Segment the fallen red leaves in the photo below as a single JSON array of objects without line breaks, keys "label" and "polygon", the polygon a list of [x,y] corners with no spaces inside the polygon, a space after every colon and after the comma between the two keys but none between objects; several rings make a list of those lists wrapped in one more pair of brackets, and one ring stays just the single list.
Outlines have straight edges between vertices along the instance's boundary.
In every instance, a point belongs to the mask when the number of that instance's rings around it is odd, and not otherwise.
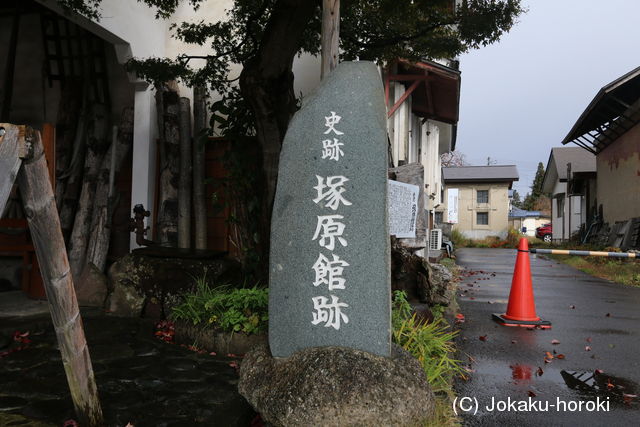
[{"label": "fallen red leaves", "polygon": [[484,336],[480,336],[479,339],[480,341],[484,341],[483,342],[488,340],[488,336],[486,335],[482,335]]},{"label": "fallen red leaves", "polygon": [[30,333],[29,331],[23,332],[18,331],[14,331],[12,338],[14,342],[19,344],[17,346],[4,351],[0,351],[0,358],[7,356],[12,353],[26,349],[32,341],[29,337]]},{"label": "fallen red leaves", "polygon": [[156,331],[154,335],[159,339],[166,342],[170,343],[174,343],[175,328],[173,322],[164,320],[156,323]]}]

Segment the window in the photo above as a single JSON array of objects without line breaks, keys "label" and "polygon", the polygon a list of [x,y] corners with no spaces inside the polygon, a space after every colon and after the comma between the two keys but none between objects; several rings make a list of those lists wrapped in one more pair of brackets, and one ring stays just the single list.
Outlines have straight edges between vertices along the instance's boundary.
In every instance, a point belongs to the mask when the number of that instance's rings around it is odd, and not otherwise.
[{"label": "window", "polygon": [[477,225],[489,225],[489,213],[487,212],[477,212],[476,215],[476,221]]},{"label": "window", "polygon": [[488,200],[489,198],[489,191],[487,190],[477,190],[477,203],[480,204],[485,204],[489,202]]},{"label": "window", "polygon": [[557,217],[559,218],[563,217],[564,207],[564,196],[560,196],[556,199],[557,201]]},{"label": "window", "polygon": [[442,224],[443,222],[443,212],[441,211],[436,211],[434,220],[436,224]]}]

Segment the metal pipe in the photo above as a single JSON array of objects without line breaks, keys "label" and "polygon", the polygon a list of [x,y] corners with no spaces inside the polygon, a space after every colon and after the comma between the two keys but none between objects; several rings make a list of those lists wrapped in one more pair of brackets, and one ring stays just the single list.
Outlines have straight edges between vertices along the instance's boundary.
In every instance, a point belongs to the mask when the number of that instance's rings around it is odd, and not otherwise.
[{"label": "metal pipe", "polygon": [[539,254],[567,255],[584,256],[599,256],[619,258],[640,258],[639,253],[631,252],[632,253],[614,252],[591,251],[577,250],[570,250],[548,249],[539,249],[533,248],[528,250],[530,253]]}]

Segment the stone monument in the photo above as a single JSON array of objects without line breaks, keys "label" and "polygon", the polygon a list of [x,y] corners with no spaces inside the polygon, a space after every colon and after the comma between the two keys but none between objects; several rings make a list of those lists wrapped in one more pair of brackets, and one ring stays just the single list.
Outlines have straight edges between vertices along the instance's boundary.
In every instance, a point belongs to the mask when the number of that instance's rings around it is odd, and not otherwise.
[{"label": "stone monument", "polygon": [[256,347],[246,355],[240,368],[239,391],[271,426],[320,425],[421,425],[433,413],[434,397],[419,362],[398,346],[391,346],[390,247],[387,205],[387,152],[386,115],[381,77],[375,65],[369,62],[346,62],[339,65],[306,101],[291,122],[283,144],[271,231],[269,326],[269,346]]},{"label": "stone monument", "polygon": [[387,213],[387,152],[386,115],[382,82],[376,66],[368,62],[346,62],[339,65],[305,102],[292,120],[283,143],[280,160],[280,171],[272,218],[270,265],[269,340],[272,356],[284,358],[307,347],[340,346],[361,350],[382,356],[390,356],[390,255]]}]

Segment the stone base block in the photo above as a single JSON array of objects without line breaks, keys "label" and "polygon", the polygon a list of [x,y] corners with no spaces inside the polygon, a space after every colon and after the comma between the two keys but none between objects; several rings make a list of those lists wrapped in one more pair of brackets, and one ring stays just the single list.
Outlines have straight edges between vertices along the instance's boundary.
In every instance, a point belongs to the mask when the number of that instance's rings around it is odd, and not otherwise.
[{"label": "stone base block", "polygon": [[267,422],[277,426],[321,425],[326,426],[369,426],[374,425],[395,426],[422,425],[434,413],[434,396],[419,362],[407,352],[394,345],[391,359],[361,351],[342,347],[321,347],[304,349],[287,358],[280,359],[273,358],[267,345],[262,345],[247,353],[240,369],[239,391],[262,417]]}]

